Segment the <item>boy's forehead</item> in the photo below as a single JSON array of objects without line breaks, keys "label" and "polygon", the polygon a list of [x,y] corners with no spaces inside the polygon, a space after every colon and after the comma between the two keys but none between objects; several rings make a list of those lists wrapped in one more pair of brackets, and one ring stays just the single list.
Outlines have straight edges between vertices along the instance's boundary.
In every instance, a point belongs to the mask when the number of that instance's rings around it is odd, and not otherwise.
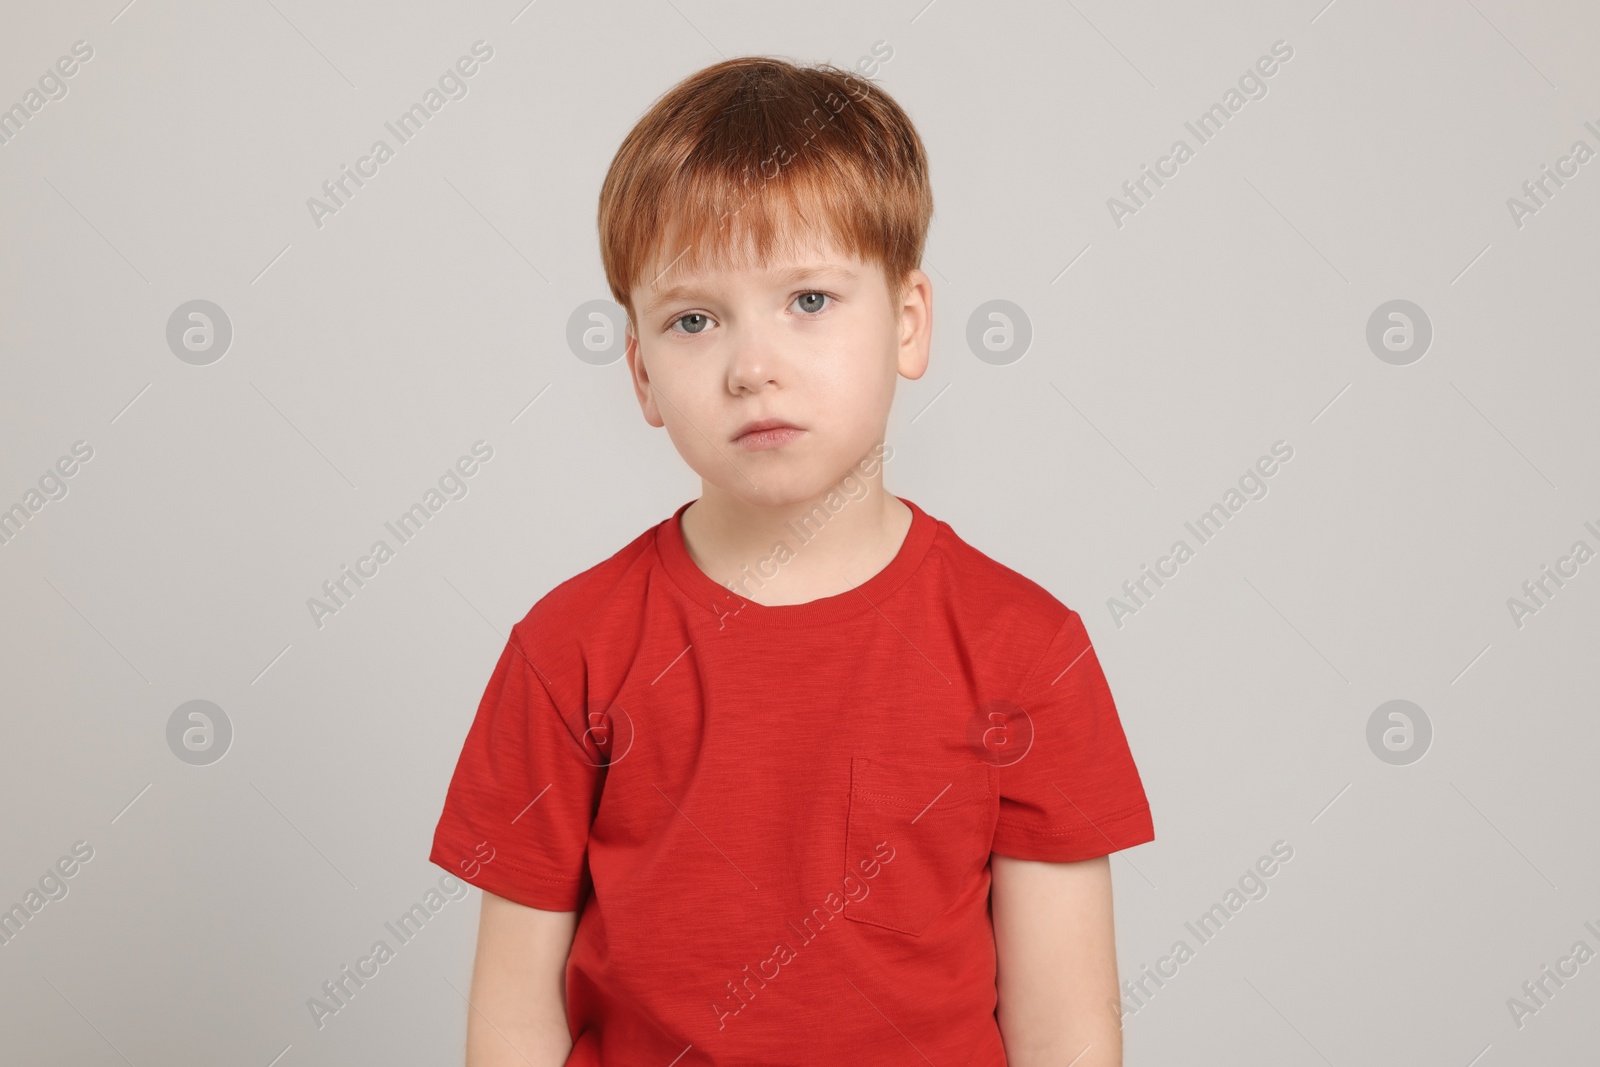
[{"label": "boy's forehead", "polygon": [[688,263],[687,249],[677,249],[673,259],[660,252],[652,262],[640,292],[640,307],[648,309],[691,293],[741,280],[752,280],[759,283],[786,284],[812,279],[852,280],[862,276],[865,265],[858,257],[844,252],[824,238],[813,237],[793,245],[772,249],[767,256],[758,258],[749,246],[720,248],[713,254],[700,256],[695,263]]}]

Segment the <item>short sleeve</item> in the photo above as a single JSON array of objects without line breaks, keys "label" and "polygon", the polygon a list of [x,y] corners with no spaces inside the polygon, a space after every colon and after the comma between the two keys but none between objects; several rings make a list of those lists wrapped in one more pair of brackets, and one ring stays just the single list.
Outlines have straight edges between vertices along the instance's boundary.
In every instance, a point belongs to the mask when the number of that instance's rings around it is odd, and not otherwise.
[{"label": "short sleeve", "polygon": [[576,911],[589,889],[586,849],[600,784],[599,761],[584,746],[586,716],[580,699],[563,711],[552,697],[546,680],[551,665],[538,657],[515,627],[493,671],[463,744],[434,834],[430,861],[472,885],[526,906],[551,911]]},{"label": "short sleeve", "polygon": [[1150,809],[1109,688],[1080,615],[1070,612],[1019,691],[1017,702],[1026,716],[1017,716],[1025,729],[1031,727],[1031,742],[1023,755],[998,767],[999,813],[991,851],[1018,859],[1064,862],[1091,859],[1155,839]]}]

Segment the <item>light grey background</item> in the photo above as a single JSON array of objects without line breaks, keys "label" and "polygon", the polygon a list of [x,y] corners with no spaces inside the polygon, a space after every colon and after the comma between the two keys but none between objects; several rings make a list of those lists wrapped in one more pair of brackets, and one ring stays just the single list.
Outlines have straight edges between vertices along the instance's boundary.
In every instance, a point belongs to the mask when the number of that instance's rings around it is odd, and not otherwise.
[{"label": "light grey background", "polygon": [[[1153,806],[1157,840],[1114,857],[1121,974],[1133,979],[1183,938],[1197,953],[1124,1024],[1128,1063],[1555,1065],[1594,1056],[1600,962],[1590,962],[1519,1029],[1506,1002],[1580,940],[1600,951],[1595,769],[1600,562],[1591,562],[1518,627],[1506,602],[1580,539],[1600,549],[1594,306],[1600,160],[1590,162],[1519,228],[1506,202],[1600,123],[1600,16],[1592,5],[1475,0],[1023,5],[636,3],[110,3],[10,4],[0,36],[0,106],[15,103],[80,39],[95,53],[0,151],[1,508],[13,505],[80,439],[94,455],[0,553],[3,603],[0,906],[10,907],[78,840],[95,854],[0,952],[0,1025],[6,1062],[92,1065],[442,1063],[458,1061],[479,893],[449,904],[320,1030],[305,1003],[440,879],[426,856],[450,771],[507,629],[551,586],[612,553],[698,492],[698,481],[636,410],[622,362],[591,366],[567,347],[568,316],[606,293],[595,240],[595,199],[612,151],[650,102],[683,76],[722,57],[759,52],[850,67],[884,41],[893,53],[875,75],[916,120],[930,152],[937,208],[924,265],[936,284],[933,365],[897,397],[885,483],[1083,613],[1111,683]],[[480,439],[495,458],[335,616],[316,627],[305,604]],[[1279,439],[1294,458],[1138,612],[1118,625],[1106,604]],[[320,229],[305,205],[453,63],[483,39],[494,57]],[[1135,215],[1114,226],[1106,201],[1157,157],[1279,39],[1294,58]],[[1368,315],[1393,298],[1424,308],[1435,337],[1421,360],[1395,367],[1367,347]],[[167,748],[168,717],[195,698],[216,702],[235,731],[224,759],[194,767]],[[235,333],[223,359],[195,367],[168,349],[167,318],[195,298],[221,306]],[[1434,729],[1425,758],[1394,767],[1368,748],[1368,718],[1389,699],[1415,701]],[[1023,358],[997,367],[967,347],[968,317],[995,298],[1023,308],[1034,334]],[[1295,854],[1207,945],[1187,931],[1279,839]]]}]

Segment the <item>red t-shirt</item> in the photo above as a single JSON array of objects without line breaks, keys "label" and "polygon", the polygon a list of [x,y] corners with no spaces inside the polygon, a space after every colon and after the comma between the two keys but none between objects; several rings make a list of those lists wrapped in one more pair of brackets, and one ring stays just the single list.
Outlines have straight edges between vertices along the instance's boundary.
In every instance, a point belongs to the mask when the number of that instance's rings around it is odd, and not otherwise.
[{"label": "red t-shirt", "polygon": [[[802,604],[763,607],[714,582],[688,556],[676,512],[609,558],[554,588],[512,629],[468,732],[434,836],[430,860],[486,891],[537,909],[581,912],[565,975],[572,1067],[938,1063],[1003,1067],[989,898],[991,852],[1028,860],[1079,861],[1154,840],[1151,813],[1108,687],[1080,617],[1037,584],[985,556],[903,497],[913,524],[891,564],[850,591]],[[751,568],[772,575],[787,553]],[[793,532],[787,549],[803,553],[802,531]]]}]

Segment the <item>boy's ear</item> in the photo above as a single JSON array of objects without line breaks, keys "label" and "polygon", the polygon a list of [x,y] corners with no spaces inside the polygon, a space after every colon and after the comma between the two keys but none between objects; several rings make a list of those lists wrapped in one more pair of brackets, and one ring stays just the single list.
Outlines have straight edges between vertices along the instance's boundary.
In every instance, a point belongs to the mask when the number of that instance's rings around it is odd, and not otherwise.
[{"label": "boy's ear", "polygon": [[642,412],[648,424],[655,427],[663,427],[664,423],[654,399],[654,394],[642,356],[632,321],[631,316],[625,328],[625,356],[629,370],[631,381]]},{"label": "boy's ear", "polygon": [[920,378],[928,367],[932,328],[932,284],[927,275],[919,269],[913,269],[907,276],[903,284],[903,291],[896,303],[896,312],[898,336],[897,371],[903,377],[914,380]]}]

